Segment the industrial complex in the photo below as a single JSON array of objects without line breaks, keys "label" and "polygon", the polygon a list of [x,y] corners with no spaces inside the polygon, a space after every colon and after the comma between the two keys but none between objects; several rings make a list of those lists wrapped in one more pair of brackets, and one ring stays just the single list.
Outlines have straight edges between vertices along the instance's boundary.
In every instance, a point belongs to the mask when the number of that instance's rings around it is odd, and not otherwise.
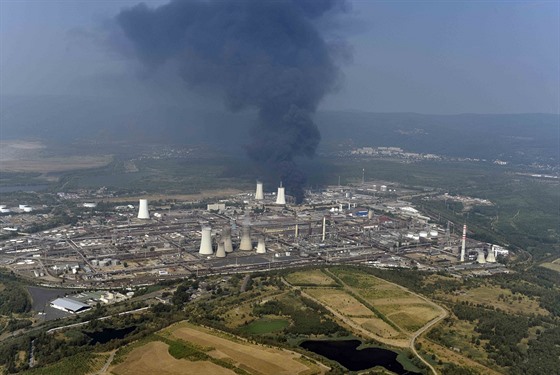
[{"label": "industrial complex", "polygon": [[432,199],[438,193],[407,189],[385,181],[375,181],[352,186],[333,186],[317,191],[307,191],[306,203],[299,205],[287,204],[290,200],[281,184],[271,192],[266,192],[262,182],[257,182],[255,191],[243,193],[210,202],[179,202],[172,200],[150,202],[145,199],[123,205],[109,205],[101,199],[94,201],[92,196],[78,195],[72,198],[81,212],[76,223],[27,234],[24,225],[33,220],[33,210],[13,209],[1,217],[4,232],[18,233],[0,244],[0,262],[18,274],[46,285],[62,285],[77,287],[114,288],[148,284],[169,278],[257,271],[312,265],[352,262],[366,264],[375,267],[444,270],[461,275],[485,275],[508,270],[495,260],[502,256],[507,256],[508,250],[495,245],[469,239],[468,223],[450,223],[441,225],[412,205],[411,198]]}]

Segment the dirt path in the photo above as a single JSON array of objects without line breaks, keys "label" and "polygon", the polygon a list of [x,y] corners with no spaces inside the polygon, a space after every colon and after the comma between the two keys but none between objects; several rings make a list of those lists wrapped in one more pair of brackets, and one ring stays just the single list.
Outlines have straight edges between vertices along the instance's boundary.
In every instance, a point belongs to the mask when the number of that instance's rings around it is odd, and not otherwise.
[{"label": "dirt path", "polygon": [[114,358],[115,354],[117,350],[116,349],[111,352],[109,357],[105,363],[102,369],[95,373],[95,375],[101,375],[106,373]]},{"label": "dirt path", "polygon": [[[404,287],[392,282],[370,275],[373,277],[397,287],[413,295],[438,309],[440,312],[439,316],[433,319],[413,334],[409,340],[388,339],[380,337],[368,331],[354,322],[349,318],[336,311],[322,302],[306,293],[298,287],[292,285],[282,278],[282,282],[291,288],[300,290],[301,294],[326,308],[328,310],[342,322],[368,337],[385,344],[397,347],[409,347],[416,357],[417,357],[430,369],[432,373],[436,375],[438,374],[435,368],[418,353],[415,348],[415,340],[432,327],[448,316],[447,310],[424,297]],[[357,293],[350,287],[343,283],[344,288],[353,293]],[[324,270],[331,276],[333,274],[327,269]],[[402,333],[407,331],[401,329]],[[395,326],[400,327],[395,324]]]}]

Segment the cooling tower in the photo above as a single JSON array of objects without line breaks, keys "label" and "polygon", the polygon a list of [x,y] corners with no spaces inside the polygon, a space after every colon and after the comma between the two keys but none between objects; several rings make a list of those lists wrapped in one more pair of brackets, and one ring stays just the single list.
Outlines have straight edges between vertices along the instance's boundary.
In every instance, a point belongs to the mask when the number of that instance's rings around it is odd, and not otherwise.
[{"label": "cooling tower", "polygon": [[226,257],[226,254],[224,241],[220,240],[217,247],[216,256],[218,258],[222,258]]},{"label": "cooling tower", "polygon": [[276,201],[275,203],[279,205],[284,205],[286,204],[285,195],[285,189],[281,184],[278,188]]},{"label": "cooling tower", "polygon": [[246,226],[244,227],[243,228],[242,235],[239,250],[244,251],[251,251],[252,249],[252,243],[250,235],[250,227]]},{"label": "cooling tower", "polygon": [[203,227],[202,230],[201,242],[199,252],[199,254],[204,255],[212,255],[213,253],[212,245],[211,228],[209,227]]},{"label": "cooling tower", "polygon": [[496,262],[494,250],[490,249],[488,250],[488,254],[486,258],[486,262],[490,263],[494,263]]},{"label": "cooling tower", "polygon": [[255,197],[255,200],[263,200],[264,198],[263,187],[263,183],[258,181],[257,181]]},{"label": "cooling tower", "polygon": [[463,262],[464,262],[465,258],[466,238],[467,228],[466,223],[463,227],[462,244],[460,256],[460,261]]},{"label": "cooling tower", "polygon": [[484,256],[484,252],[482,250],[478,250],[477,260],[477,263],[481,264],[486,263],[485,257]]},{"label": "cooling tower", "polygon": [[226,253],[230,253],[233,252],[233,248],[231,236],[231,230],[229,226],[228,226],[224,228],[222,236]]},{"label": "cooling tower", "polygon": [[258,242],[257,248],[256,252],[259,254],[264,254],[266,253],[265,238],[263,237],[259,237]]},{"label": "cooling tower", "polygon": [[147,199],[141,199],[140,198],[139,203],[138,219],[148,219],[150,218],[148,208],[148,203]]}]

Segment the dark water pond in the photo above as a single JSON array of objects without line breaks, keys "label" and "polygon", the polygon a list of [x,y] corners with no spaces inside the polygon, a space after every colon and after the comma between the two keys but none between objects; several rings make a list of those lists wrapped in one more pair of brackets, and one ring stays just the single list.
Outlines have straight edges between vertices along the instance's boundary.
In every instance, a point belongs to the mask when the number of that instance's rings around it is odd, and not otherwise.
[{"label": "dark water pond", "polygon": [[137,328],[134,326],[118,329],[105,328],[102,331],[90,333],[86,332],[87,335],[92,339],[89,344],[94,345],[98,343],[103,344],[108,342],[114,339],[121,339],[125,337],[136,329]]},{"label": "dark water pond", "polygon": [[300,346],[305,349],[335,361],[352,371],[356,371],[368,369],[377,366],[381,366],[399,375],[411,374],[419,374],[421,373],[406,370],[397,360],[397,353],[390,350],[379,348],[367,348],[356,350],[362,343],[358,340],[325,341],[313,340],[308,340],[301,343]]}]

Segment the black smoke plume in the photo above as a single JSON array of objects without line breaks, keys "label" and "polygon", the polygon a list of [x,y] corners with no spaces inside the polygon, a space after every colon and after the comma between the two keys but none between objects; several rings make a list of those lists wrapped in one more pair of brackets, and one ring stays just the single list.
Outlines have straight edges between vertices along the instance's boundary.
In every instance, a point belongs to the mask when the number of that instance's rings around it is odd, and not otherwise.
[{"label": "black smoke plume", "polygon": [[246,108],[257,108],[259,115],[258,125],[253,129],[247,151],[251,158],[275,171],[283,181],[289,193],[299,201],[303,199],[304,175],[297,169],[294,157],[313,157],[321,136],[312,118],[320,101],[336,84],[340,72],[333,59],[333,50],[322,36],[316,24],[321,17],[343,11],[345,5],[339,0],[207,0],[177,1],[152,9],[143,4],[122,11],[117,17],[117,22],[132,45],[136,58],[149,69],[156,69],[164,65],[175,66],[189,88],[219,93],[230,110],[236,111]]}]

